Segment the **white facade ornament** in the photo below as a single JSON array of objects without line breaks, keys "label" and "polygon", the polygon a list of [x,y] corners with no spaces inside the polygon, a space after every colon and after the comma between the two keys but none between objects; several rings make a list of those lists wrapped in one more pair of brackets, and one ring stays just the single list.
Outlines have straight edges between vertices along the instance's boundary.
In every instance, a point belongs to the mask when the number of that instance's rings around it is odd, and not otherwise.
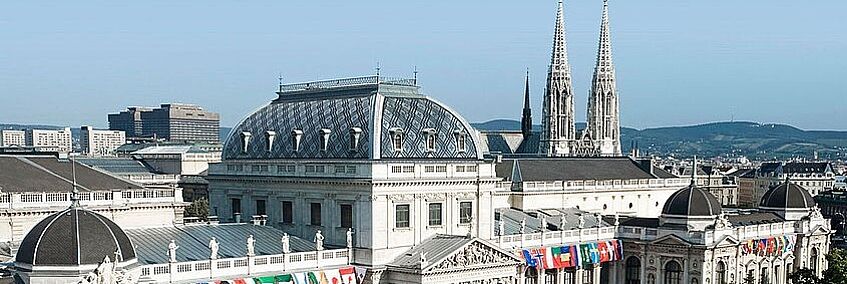
[{"label": "white facade ornament", "polygon": [[286,233],[285,232],[281,238],[282,249],[283,253],[289,253],[291,252],[290,247],[290,238],[288,234]]},{"label": "white facade ornament", "polygon": [[420,264],[421,268],[423,268],[427,266],[429,264],[426,256],[426,252],[421,251],[423,252],[420,253]]},{"label": "white facade ornament", "polygon": [[255,240],[252,234],[248,236],[247,241],[247,255],[250,256],[254,256],[255,254],[254,246],[255,242]]},{"label": "white facade ornament", "polygon": [[505,230],[504,221],[501,219],[502,220],[498,220],[498,235],[503,236],[501,235],[505,235]]},{"label": "white facade ornament", "polygon": [[585,219],[584,215],[579,215],[578,220],[578,227],[580,228],[584,228],[585,226]]},{"label": "white facade ornament", "polygon": [[614,226],[619,226],[620,224],[620,218],[619,214],[616,213],[614,216]]},{"label": "white facade ornament", "polygon": [[171,240],[169,244],[168,245],[168,253],[169,261],[172,262],[176,262],[176,250],[180,247],[175,244],[175,240]]},{"label": "white facade ornament", "polygon": [[547,223],[546,216],[542,216],[541,219],[541,231],[542,233],[546,231],[547,227]]},{"label": "white facade ornament", "polygon": [[209,243],[210,251],[210,259],[214,260],[218,259],[219,245],[219,244],[215,237],[212,237]]},{"label": "white facade ornament", "polygon": [[603,227],[602,226],[602,221],[601,216],[602,218],[601,214],[598,213],[596,214],[595,215],[597,223],[597,228]]},{"label": "white facade ornament", "polygon": [[526,218],[523,218],[520,223],[520,229],[519,233],[521,234],[525,234],[526,230]]},{"label": "white facade ornament", "polygon": [[819,208],[816,204],[814,207],[812,207],[810,215],[810,218],[815,219],[820,219],[824,218],[821,211],[820,206]]},{"label": "white facade ornament", "polygon": [[324,237],[321,232],[321,230],[317,230],[313,241],[315,242],[316,250],[320,251],[324,249],[323,242],[325,238]]},{"label": "white facade ornament", "polygon": [[353,233],[352,228],[348,228],[348,229],[346,232],[346,240],[347,248],[352,248],[353,246]]}]

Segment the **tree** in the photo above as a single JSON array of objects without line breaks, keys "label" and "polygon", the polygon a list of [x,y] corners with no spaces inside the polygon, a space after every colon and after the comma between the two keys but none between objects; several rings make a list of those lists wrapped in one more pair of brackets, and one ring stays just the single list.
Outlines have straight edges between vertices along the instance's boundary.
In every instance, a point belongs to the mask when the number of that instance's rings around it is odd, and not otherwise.
[{"label": "tree", "polygon": [[209,211],[209,203],[207,199],[203,198],[200,198],[193,201],[190,205],[186,207],[185,212],[185,217],[195,217],[203,221],[208,221]]},{"label": "tree", "polygon": [[847,250],[835,248],[831,250],[829,254],[828,253],[826,257],[828,264],[828,269],[824,271],[823,275],[826,283],[847,283]]},{"label": "tree", "polygon": [[823,282],[817,277],[813,271],[807,268],[801,268],[790,274],[789,278],[793,284],[815,284],[830,283],[828,282]]}]

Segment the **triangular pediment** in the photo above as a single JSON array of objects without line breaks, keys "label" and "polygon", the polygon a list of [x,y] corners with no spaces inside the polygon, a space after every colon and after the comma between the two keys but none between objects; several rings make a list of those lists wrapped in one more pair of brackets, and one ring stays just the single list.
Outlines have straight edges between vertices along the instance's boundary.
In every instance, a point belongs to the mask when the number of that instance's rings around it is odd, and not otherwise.
[{"label": "triangular pediment", "polygon": [[720,240],[715,243],[715,247],[728,246],[734,246],[739,244],[738,240],[731,236],[723,236]]},{"label": "triangular pediment", "polygon": [[470,242],[439,259],[435,260],[423,270],[424,273],[437,272],[443,272],[461,270],[472,268],[498,266],[518,263],[521,261],[516,255],[480,239],[475,239]]},{"label": "triangular pediment", "polygon": [[667,235],[653,241],[652,244],[657,245],[669,245],[684,246],[688,246],[692,245],[691,243],[675,235]]}]

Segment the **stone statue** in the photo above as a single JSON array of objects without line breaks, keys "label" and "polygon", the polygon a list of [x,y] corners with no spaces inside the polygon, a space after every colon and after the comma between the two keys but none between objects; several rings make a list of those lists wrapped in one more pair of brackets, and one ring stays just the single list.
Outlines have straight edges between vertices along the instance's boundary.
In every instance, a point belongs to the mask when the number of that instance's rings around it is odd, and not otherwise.
[{"label": "stone statue", "polygon": [[526,219],[525,217],[521,220],[520,225],[520,234],[524,234],[526,230]]},{"label": "stone statue", "polygon": [[348,229],[346,232],[346,240],[347,248],[352,248],[353,246],[353,235],[352,228],[348,228]]},{"label": "stone statue", "polygon": [[620,218],[619,214],[616,213],[614,216],[614,226],[619,226],[620,224]]},{"label": "stone statue", "polygon": [[810,217],[814,219],[819,219],[823,218],[823,216],[820,207],[819,208],[816,204],[812,209],[811,212]]},{"label": "stone statue", "polygon": [[599,229],[602,225],[602,219],[601,219],[602,217],[600,213],[596,213],[595,216],[596,217],[597,225],[596,225]]},{"label": "stone statue", "polygon": [[426,256],[426,252],[421,252],[420,255],[420,264],[422,268],[427,266],[428,265],[428,261]]},{"label": "stone statue", "polygon": [[498,220],[498,235],[503,236],[501,235],[505,235],[504,222],[502,219],[500,220]]},{"label": "stone statue", "polygon": [[315,242],[316,250],[320,251],[324,249],[323,245],[324,237],[321,232],[321,230],[317,230],[313,241]]},{"label": "stone statue", "polygon": [[115,263],[123,261],[122,251],[121,253],[120,249],[117,249],[114,254],[115,256]]},{"label": "stone statue", "polygon": [[541,224],[540,228],[542,233],[546,231],[547,227],[547,223],[546,216],[542,216],[541,219]]},{"label": "stone statue", "polygon": [[290,245],[290,238],[288,234],[286,233],[285,232],[281,238],[282,248],[283,253],[289,253],[291,252]]},{"label": "stone statue", "polygon": [[172,262],[176,262],[176,250],[180,247],[175,244],[175,240],[171,240],[168,246],[168,251],[169,261]]},{"label": "stone statue", "polygon": [[584,215],[579,215],[578,220],[578,227],[580,228],[584,228],[585,226],[585,219]]},{"label": "stone statue", "polygon": [[210,258],[211,260],[215,260],[218,259],[219,245],[219,244],[215,237],[212,237],[209,243],[209,246],[211,251]]},{"label": "stone statue", "polygon": [[564,229],[565,231],[567,221],[566,220],[565,214],[561,214],[560,217],[560,221],[559,230],[563,231]]},{"label": "stone statue", "polygon": [[252,234],[248,236],[247,241],[247,255],[250,256],[254,256],[255,254],[254,246],[255,242],[255,240]]}]

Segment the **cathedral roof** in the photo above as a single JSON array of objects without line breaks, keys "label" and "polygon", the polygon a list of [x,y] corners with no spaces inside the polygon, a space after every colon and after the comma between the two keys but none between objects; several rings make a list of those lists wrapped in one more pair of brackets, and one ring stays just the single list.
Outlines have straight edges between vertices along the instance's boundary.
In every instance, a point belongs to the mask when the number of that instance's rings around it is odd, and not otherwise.
[{"label": "cathedral roof", "polygon": [[[502,163],[496,165],[496,176],[509,180],[513,176],[512,169],[520,169],[522,181],[558,181],[581,180],[605,180],[628,179],[652,179],[657,177],[644,170],[634,161],[626,157],[598,157],[594,158],[584,157],[558,158],[505,158]],[[514,167],[513,163],[519,163],[519,167]]]},{"label": "cathedral roof", "polygon": [[697,217],[715,216],[718,215],[723,211],[721,205],[712,194],[705,190],[696,186],[692,184],[684,188],[678,190],[668,198],[662,210],[662,215]]},{"label": "cathedral roof", "polygon": [[[483,150],[476,132],[462,116],[442,103],[421,94],[418,87],[413,79],[397,79],[373,76],[281,85],[278,98],[247,116],[234,128],[225,142],[223,158],[228,159],[410,159],[428,158],[455,159],[482,159]],[[396,151],[392,144],[392,134],[402,134],[402,150]],[[430,133],[435,133],[436,144],[434,150],[429,150],[425,142]],[[295,130],[300,133],[301,140],[299,148],[295,150],[292,142]],[[465,148],[461,149],[458,143],[457,135],[462,135],[466,138]],[[357,145],[351,149],[354,130],[358,134]],[[328,136],[326,149],[321,149],[322,135]],[[242,149],[245,134],[248,134],[246,152]],[[275,138],[272,143],[267,137],[272,134]]]},{"label": "cathedral roof", "polygon": [[109,219],[92,211],[85,210],[78,207],[72,207],[65,210],[52,214],[35,225],[23,239],[16,255],[16,262],[29,265],[50,267],[94,265],[101,264],[106,256],[114,260],[118,251],[123,258],[117,262],[127,261],[136,258],[135,250],[129,238],[121,228]]},{"label": "cathedral roof", "polygon": [[760,207],[769,208],[787,208],[802,209],[814,207],[815,203],[814,199],[808,191],[802,187],[787,181],[769,190],[763,195],[760,203]]}]

